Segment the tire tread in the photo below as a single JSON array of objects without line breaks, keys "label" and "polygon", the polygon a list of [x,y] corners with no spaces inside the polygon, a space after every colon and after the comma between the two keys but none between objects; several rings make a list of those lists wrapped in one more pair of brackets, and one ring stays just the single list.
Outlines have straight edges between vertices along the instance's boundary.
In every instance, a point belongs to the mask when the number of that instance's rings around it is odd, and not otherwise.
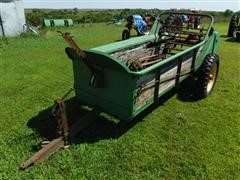
[{"label": "tire tread", "polygon": [[219,65],[219,56],[216,54],[210,54],[206,56],[203,63],[198,76],[197,87],[197,94],[200,99],[205,98],[210,95],[211,92],[213,88],[213,86],[210,92],[207,92],[207,87],[210,73],[214,63],[217,63],[217,67],[218,66],[216,78],[214,84],[215,84],[218,75]]}]

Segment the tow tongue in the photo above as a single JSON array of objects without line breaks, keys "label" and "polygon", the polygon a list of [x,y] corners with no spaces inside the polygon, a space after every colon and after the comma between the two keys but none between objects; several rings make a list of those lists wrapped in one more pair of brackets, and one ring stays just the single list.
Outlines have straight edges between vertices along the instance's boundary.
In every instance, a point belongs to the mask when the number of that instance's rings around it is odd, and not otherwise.
[{"label": "tow tongue", "polygon": [[67,47],[65,50],[69,58],[73,59],[74,61],[74,57],[78,56],[77,57],[82,59],[84,63],[89,69],[92,73],[92,75],[89,82],[89,85],[92,87],[98,88],[103,87],[104,83],[103,74],[103,69],[92,63],[87,60],[87,56],[85,52],[82,50],[81,49],[73,39],[73,37],[70,33],[66,32],[64,33],[60,31],[58,31],[65,40],[70,46],[72,48]]}]

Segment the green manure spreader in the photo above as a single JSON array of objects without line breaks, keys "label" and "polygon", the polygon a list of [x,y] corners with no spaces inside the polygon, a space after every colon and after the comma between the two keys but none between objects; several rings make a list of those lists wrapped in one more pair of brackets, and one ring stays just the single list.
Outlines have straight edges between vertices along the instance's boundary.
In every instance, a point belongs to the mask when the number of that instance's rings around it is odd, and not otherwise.
[{"label": "green manure spreader", "polygon": [[[155,23],[150,33],[147,35],[90,49],[84,51],[85,56],[81,58],[76,53],[75,48],[67,48],[66,51],[73,63],[74,81],[74,88],[77,96],[81,101],[90,105],[99,107],[106,112],[124,120],[130,121],[138,114],[150,105],[158,100],[158,98],[177,85],[186,78],[191,75],[198,75],[198,80],[199,90],[198,95],[203,98],[209,95],[214,85],[216,79],[219,66],[219,59],[217,53],[219,42],[219,34],[212,29],[213,19],[211,16],[197,14],[203,22],[202,26],[198,29],[189,29],[180,19],[181,14],[167,14],[163,14]],[[164,24],[164,15],[168,20],[170,15],[173,22]]]},{"label": "green manure spreader", "polygon": [[[158,102],[159,98],[175,87],[179,85],[182,81],[190,76],[195,76],[197,80],[197,97],[204,98],[210,95],[217,78],[219,67],[219,57],[217,54],[219,43],[219,34],[213,28],[213,17],[204,14],[170,13],[163,13],[156,20],[149,34],[142,36],[129,39],[86,50],[81,50],[75,42],[69,33],[60,33],[70,46],[65,49],[66,53],[73,63],[74,87],[76,97],[80,102],[94,108],[79,121],[72,124],[68,122],[63,99],[56,101],[53,109],[53,113],[58,123],[58,138],[52,140],[31,158],[20,166],[24,169],[39,162],[61,147],[67,145],[76,134],[79,131],[87,126],[98,115],[103,112],[113,115],[121,120],[130,121],[140,113],[147,109],[151,105]],[[182,15],[187,16],[197,16],[201,22],[198,27],[192,27],[187,23],[182,21]]]}]

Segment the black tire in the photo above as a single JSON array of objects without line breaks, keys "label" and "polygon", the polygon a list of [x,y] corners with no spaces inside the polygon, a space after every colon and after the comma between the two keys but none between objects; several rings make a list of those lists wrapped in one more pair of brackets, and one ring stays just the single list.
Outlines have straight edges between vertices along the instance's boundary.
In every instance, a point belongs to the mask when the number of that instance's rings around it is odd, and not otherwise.
[{"label": "black tire", "polygon": [[142,34],[138,31],[136,29],[137,35],[138,36],[143,36],[145,34]]},{"label": "black tire", "polygon": [[122,33],[122,40],[125,40],[130,38],[130,31],[128,29],[124,29]]},{"label": "black tire", "polygon": [[200,99],[208,97],[211,93],[216,82],[218,75],[220,62],[219,64],[219,56],[215,54],[210,54],[206,56],[198,74],[196,93],[196,94]]},{"label": "black tire", "polygon": [[240,41],[240,32],[237,32],[236,35],[236,39],[239,43]]},{"label": "black tire", "polygon": [[228,37],[233,37],[233,34],[235,26],[238,24],[238,17],[236,14],[232,16],[229,26],[228,31]]}]

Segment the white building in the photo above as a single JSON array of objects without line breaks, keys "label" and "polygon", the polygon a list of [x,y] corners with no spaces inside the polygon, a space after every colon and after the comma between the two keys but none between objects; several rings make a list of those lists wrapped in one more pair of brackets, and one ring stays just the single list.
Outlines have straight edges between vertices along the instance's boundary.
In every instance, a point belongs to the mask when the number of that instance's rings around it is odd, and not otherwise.
[{"label": "white building", "polygon": [[16,36],[23,32],[23,25],[26,23],[24,11],[23,4],[22,0],[0,0],[0,36],[4,36],[2,35],[9,36]]}]

